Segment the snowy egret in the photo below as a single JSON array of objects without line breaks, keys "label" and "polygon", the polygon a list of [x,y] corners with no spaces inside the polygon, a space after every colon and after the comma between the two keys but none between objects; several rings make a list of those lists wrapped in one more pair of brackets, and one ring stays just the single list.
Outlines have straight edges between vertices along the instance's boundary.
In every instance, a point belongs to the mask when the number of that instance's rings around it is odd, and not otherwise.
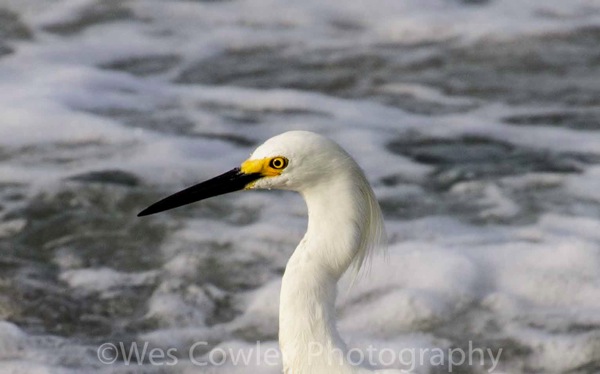
[{"label": "snowy egret", "polygon": [[279,340],[285,374],[303,374],[365,373],[371,371],[350,364],[345,354],[345,346],[336,328],[335,321],[335,303],[337,282],[350,266],[357,272],[376,248],[384,244],[385,232],[380,207],[366,178],[357,163],[336,143],[320,135],[305,131],[291,131],[271,138],[257,148],[241,166],[214,178],[186,189],[157,202],[141,212],[139,216],[152,214],[211,197],[243,189],[280,189],[298,191],[304,198],[308,208],[308,221],[307,232],[289,260],[282,279],[279,322]]}]

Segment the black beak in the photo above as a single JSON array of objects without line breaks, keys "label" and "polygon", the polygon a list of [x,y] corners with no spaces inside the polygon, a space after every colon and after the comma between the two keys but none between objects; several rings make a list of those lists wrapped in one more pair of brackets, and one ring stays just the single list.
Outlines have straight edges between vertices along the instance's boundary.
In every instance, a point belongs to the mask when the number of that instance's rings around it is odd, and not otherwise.
[{"label": "black beak", "polygon": [[171,209],[212,197],[244,189],[248,184],[262,177],[260,173],[247,174],[243,173],[239,168],[234,168],[228,172],[206,181],[195,185],[167,197],[153,204],[139,213],[137,217],[150,215]]}]

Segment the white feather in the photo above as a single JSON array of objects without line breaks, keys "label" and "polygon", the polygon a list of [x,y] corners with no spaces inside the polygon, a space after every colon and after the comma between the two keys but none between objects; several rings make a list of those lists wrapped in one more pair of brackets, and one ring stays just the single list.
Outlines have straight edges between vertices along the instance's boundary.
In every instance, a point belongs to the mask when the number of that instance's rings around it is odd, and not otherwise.
[{"label": "white feather", "polygon": [[250,160],[258,160],[270,157],[283,156],[289,160],[289,164],[281,175],[259,179],[252,188],[273,188],[297,191],[304,197],[308,208],[308,227],[305,235],[288,262],[282,281],[280,308],[280,326],[279,337],[285,374],[314,374],[361,373],[370,371],[349,364],[345,357],[346,348],[335,326],[335,302],[337,281],[351,266],[357,275],[375,250],[385,244],[385,231],[380,207],[364,174],[357,164],[339,145],[320,135],[303,131],[292,131],[270,138],[251,155]]}]

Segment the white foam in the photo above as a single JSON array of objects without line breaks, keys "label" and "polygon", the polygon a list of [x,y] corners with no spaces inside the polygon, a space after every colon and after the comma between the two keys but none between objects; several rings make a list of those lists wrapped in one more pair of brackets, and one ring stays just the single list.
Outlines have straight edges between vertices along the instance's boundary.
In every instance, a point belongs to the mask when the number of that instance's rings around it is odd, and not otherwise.
[{"label": "white foam", "polygon": [[278,332],[279,306],[279,294],[281,286],[281,279],[274,279],[246,297],[250,300],[245,308],[244,313],[229,326],[235,330],[247,330],[259,336],[277,336]]},{"label": "white foam", "polygon": [[590,167],[581,175],[571,176],[566,183],[566,187],[571,194],[582,199],[596,202],[600,202],[600,167]]},{"label": "white foam", "polygon": [[207,316],[213,312],[214,307],[214,303],[209,297],[203,289],[193,284],[187,284],[177,280],[166,280],[160,284],[148,301],[148,310],[145,317],[157,319],[161,326],[171,327],[174,326],[203,326]]},{"label": "white foam", "polygon": [[19,353],[24,349],[24,345],[26,337],[26,334],[22,331],[15,325],[9,322],[4,321],[0,321],[0,357],[4,360],[19,357]]},{"label": "white foam", "polygon": [[68,284],[72,288],[86,293],[93,292],[109,292],[119,288],[124,285],[133,287],[151,283],[156,277],[158,273],[155,271],[149,271],[137,273],[126,273],[117,271],[111,268],[102,267],[94,269],[90,268],[67,270],[60,274],[60,279]]},{"label": "white foam", "polygon": [[[426,197],[426,187],[413,185],[383,186],[377,181],[393,175],[414,183],[422,183],[433,168],[388,151],[385,144],[412,130],[430,136],[454,138],[475,134],[540,150],[599,153],[600,139],[598,132],[546,126],[509,126],[502,119],[509,115],[541,108],[517,108],[493,103],[465,113],[429,117],[416,115],[372,101],[338,98],[319,93],[295,90],[173,84],[170,80],[179,70],[215,53],[253,48],[280,48],[290,51],[317,51],[321,48],[361,50],[379,46],[455,40],[465,44],[573,29],[600,22],[598,7],[587,0],[506,0],[471,6],[443,0],[375,0],[371,2],[334,0],[226,2],[150,1],[128,3],[137,19],[96,24],[75,35],[61,36],[44,31],[44,26],[76,20],[80,11],[96,1],[66,0],[50,4],[45,0],[8,0],[3,3],[15,10],[35,33],[33,41],[14,42],[15,53],[2,57],[0,71],[0,150],[11,157],[0,166],[0,183],[23,183],[35,191],[56,188],[62,179],[76,173],[118,167],[166,190],[184,187],[235,167],[248,156],[251,147],[237,146],[227,141],[169,134],[123,125],[119,120],[89,113],[109,109],[137,110],[143,113],[175,107],[196,123],[191,133],[236,134],[258,143],[282,131],[300,128],[321,132],[341,143],[360,162],[381,198]],[[447,217],[387,221],[391,242],[389,259],[375,262],[371,273],[347,292],[341,287],[339,304],[341,334],[355,346],[406,347],[445,347],[454,344],[426,332],[451,320],[472,307],[490,312],[502,335],[533,350],[529,363],[536,371],[571,370],[598,357],[597,336],[569,329],[600,323],[599,226],[597,217],[547,213],[525,227],[475,226]],[[182,351],[203,338],[221,349],[233,348],[249,353],[254,343],[238,340],[253,333],[273,339],[277,332],[279,275],[306,226],[304,202],[290,195],[249,192],[228,198],[232,210],[256,212],[256,217],[240,226],[220,219],[198,218],[186,222],[161,248],[165,261],[159,269],[142,272],[121,272],[109,268],[73,269],[81,265],[56,255],[61,279],[73,292],[110,297],[124,287],[160,284],[147,302],[144,317],[158,321],[158,328],[137,336],[159,347],[177,347]],[[561,188],[571,198],[594,204],[600,202],[600,168],[582,165],[583,173],[571,175],[536,173],[504,178],[499,182],[466,182],[455,185],[448,195],[461,198],[479,195],[476,205],[486,207],[481,218],[511,219],[520,213],[521,206],[501,189]],[[233,295],[234,320],[214,326],[206,326],[217,308],[208,288],[190,282],[209,249],[212,245],[233,244],[227,262],[239,266],[261,259],[266,266],[255,282],[263,286]],[[88,349],[79,343],[52,337],[52,343],[41,342],[8,321],[0,323],[0,372],[71,373],[62,361],[70,356],[56,347]],[[97,67],[115,60],[159,54],[180,55],[183,61],[176,71],[145,78]],[[382,92],[412,96],[420,100],[447,105],[470,105],[472,98],[451,96],[425,85],[400,83],[380,86]],[[211,105],[255,113],[274,113],[259,124],[243,125],[222,118],[207,108]],[[138,370],[119,366],[101,367],[89,352],[71,364],[87,371]],[[209,368],[214,372],[281,372],[280,365],[227,366]],[[46,158],[49,148],[63,146],[102,149],[69,153],[65,165]],[[0,224],[0,236],[13,235],[24,227],[19,219]],[[183,361],[177,369],[197,373],[198,367]],[[263,343],[276,349],[274,339]]]}]

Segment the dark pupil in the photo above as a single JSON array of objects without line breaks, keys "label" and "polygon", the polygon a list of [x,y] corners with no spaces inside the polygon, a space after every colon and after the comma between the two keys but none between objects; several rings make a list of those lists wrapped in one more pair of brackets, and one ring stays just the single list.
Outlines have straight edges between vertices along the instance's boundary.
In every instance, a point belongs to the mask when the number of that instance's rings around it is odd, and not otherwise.
[{"label": "dark pupil", "polygon": [[273,166],[277,168],[281,167],[282,165],[282,161],[278,159],[277,159],[273,161]]}]

